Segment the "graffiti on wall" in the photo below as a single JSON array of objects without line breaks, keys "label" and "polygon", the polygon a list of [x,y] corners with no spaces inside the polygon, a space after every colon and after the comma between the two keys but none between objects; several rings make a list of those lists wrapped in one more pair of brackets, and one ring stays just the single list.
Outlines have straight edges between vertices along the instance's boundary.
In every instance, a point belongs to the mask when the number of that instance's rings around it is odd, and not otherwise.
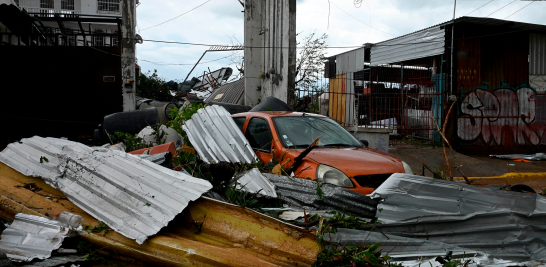
[{"label": "graffiti on wall", "polygon": [[459,113],[457,117],[457,134],[460,139],[466,141],[476,141],[481,139],[485,144],[498,145],[503,145],[507,143],[519,145],[536,145],[540,144],[545,129],[543,116],[546,112],[543,111],[546,107],[543,103],[543,95],[537,95],[534,89],[528,88],[520,88],[516,89],[506,88],[500,88],[495,90],[479,89],[472,90],[464,94],[460,106]]}]

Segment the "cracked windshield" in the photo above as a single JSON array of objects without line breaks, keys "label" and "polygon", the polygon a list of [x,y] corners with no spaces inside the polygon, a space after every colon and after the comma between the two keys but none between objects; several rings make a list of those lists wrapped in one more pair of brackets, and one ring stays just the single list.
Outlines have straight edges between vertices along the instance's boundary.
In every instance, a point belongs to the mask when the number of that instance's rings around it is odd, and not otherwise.
[{"label": "cracked windshield", "polygon": [[334,121],[328,118],[310,117],[305,117],[278,117],[273,119],[276,128],[284,147],[299,148],[306,148],[318,137],[320,137],[318,147],[362,147],[361,143],[352,136]]}]

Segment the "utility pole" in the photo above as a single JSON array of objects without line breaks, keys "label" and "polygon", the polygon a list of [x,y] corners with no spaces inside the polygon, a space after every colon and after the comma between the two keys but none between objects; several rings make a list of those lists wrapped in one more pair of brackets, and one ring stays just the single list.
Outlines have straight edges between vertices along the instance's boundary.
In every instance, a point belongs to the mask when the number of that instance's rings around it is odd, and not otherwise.
[{"label": "utility pole", "polygon": [[136,86],[136,79],[135,66],[136,62],[135,57],[135,33],[136,9],[135,0],[122,0],[122,38],[121,42],[122,46],[122,84],[123,106],[123,111],[128,111],[135,110]]},{"label": "utility pole", "polygon": [[455,25],[456,7],[456,0],[454,0],[454,5],[453,20],[452,29],[451,48],[451,59],[450,78],[450,93],[453,94],[453,69],[454,63],[453,65],[454,51],[454,35]]}]

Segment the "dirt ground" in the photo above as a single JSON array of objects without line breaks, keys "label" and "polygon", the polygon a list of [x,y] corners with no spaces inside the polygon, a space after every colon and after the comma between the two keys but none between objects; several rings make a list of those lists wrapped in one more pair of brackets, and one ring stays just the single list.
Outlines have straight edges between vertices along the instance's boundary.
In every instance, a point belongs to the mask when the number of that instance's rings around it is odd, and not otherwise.
[{"label": "dirt ground", "polygon": [[[490,185],[523,184],[529,185],[538,192],[543,192],[546,188],[546,161],[528,162],[518,162],[511,160],[496,159],[488,156],[470,156],[451,151],[448,147],[447,152],[453,177],[462,177],[461,173],[456,170],[453,166],[459,165],[462,173],[473,180],[473,185],[485,187]],[[442,147],[427,145],[419,145],[400,142],[401,143],[389,146],[389,154],[397,157],[408,163],[415,174],[423,175],[423,164],[425,164],[431,169],[435,171],[439,170],[445,175],[449,177],[449,170],[446,164]],[[433,177],[433,174],[429,170],[425,170],[425,176]],[[501,178],[495,178],[475,179],[478,177],[494,177],[497,176],[504,176]]]}]

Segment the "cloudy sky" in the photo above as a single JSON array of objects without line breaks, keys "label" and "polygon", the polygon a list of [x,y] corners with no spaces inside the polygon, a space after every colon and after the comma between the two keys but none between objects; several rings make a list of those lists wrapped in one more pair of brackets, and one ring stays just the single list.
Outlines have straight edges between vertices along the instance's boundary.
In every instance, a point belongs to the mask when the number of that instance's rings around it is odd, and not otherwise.
[{"label": "cloudy sky", "polygon": [[[312,32],[325,33],[329,36],[327,45],[333,47],[358,46],[368,42],[378,42],[419,30],[452,19],[454,0],[297,0],[297,24],[298,40]],[[137,30],[144,40],[153,40],[183,42],[203,44],[231,45],[243,40],[244,33],[243,8],[238,0],[140,0],[140,4],[137,8]],[[146,41],[137,45],[137,54],[138,62],[144,72],[158,69],[158,74],[168,80],[183,80],[202,54],[208,47],[204,46],[158,43]],[[546,24],[546,1],[504,0],[457,0],[456,17],[464,16],[487,17],[539,24]],[[201,73],[209,68],[213,70],[227,66],[234,68],[229,52],[208,52],[191,75]],[[327,54],[332,55],[351,49],[329,48]]]}]

